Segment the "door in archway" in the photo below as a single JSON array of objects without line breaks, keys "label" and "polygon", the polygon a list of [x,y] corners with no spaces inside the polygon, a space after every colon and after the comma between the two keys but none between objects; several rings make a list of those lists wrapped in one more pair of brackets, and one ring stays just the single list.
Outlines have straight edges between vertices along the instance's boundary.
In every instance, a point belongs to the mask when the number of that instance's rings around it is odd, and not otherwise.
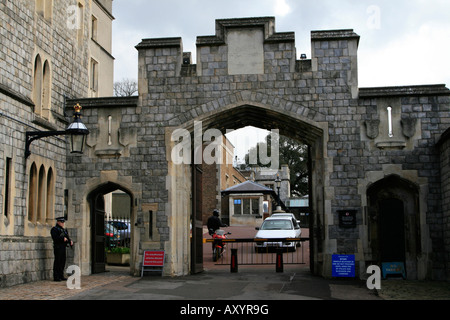
[{"label": "door in archway", "polygon": [[[316,123],[303,117],[258,103],[254,105],[246,102],[239,105],[234,105],[221,111],[215,111],[194,119],[194,124],[192,128],[192,122],[184,123],[185,118],[180,120],[186,130],[194,130],[190,132],[192,139],[191,146],[196,147],[212,138],[217,139],[216,132],[228,133],[232,130],[236,130],[250,126],[266,130],[276,130],[278,134],[300,142],[309,146],[309,157],[308,173],[310,187],[309,192],[309,213],[311,218],[311,238],[316,237],[311,243],[310,252],[314,255],[311,260],[311,269],[314,270],[315,261],[314,257],[321,253],[321,242],[326,239],[322,220],[314,218],[323,216],[324,209],[323,205],[325,197],[323,183],[328,168],[325,164],[323,150],[324,137],[322,124]],[[202,252],[202,218],[200,205],[202,193],[200,183],[195,184],[198,166],[191,165],[190,175],[191,181],[191,221],[192,227],[191,250],[191,272],[203,271],[202,264],[203,259]],[[279,168],[279,151],[276,147],[271,145],[264,157],[269,158],[272,167]],[[192,150],[192,163],[201,163],[201,158],[194,157],[196,150]],[[213,129],[212,137],[203,141],[203,134]],[[173,185],[172,196],[177,197],[178,186]],[[225,155],[222,160],[227,161]],[[195,143],[200,140],[200,144]],[[215,206],[219,205],[216,201]]]},{"label": "door in archway", "polygon": [[91,201],[91,209],[92,215],[91,215],[92,245],[92,274],[106,272],[105,238],[105,206],[104,201],[103,194],[97,194]]},{"label": "door in archway", "polygon": [[201,166],[193,165],[192,180],[193,184],[192,215],[191,221],[192,225],[191,253],[191,273],[199,273],[203,271],[203,233],[202,210],[202,171]]},{"label": "door in archway", "polygon": [[405,233],[404,210],[404,206],[403,201],[393,198],[381,200],[379,208],[380,212],[380,252],[381,262],[405,262]]}]

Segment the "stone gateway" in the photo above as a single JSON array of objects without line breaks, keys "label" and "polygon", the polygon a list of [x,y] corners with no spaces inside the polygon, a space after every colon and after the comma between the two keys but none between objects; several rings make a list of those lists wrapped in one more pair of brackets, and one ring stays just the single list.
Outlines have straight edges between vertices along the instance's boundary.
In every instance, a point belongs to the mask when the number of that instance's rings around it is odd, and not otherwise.
[{"label": "stone gateway", "polygon": [[[183,275],[201,270],[202,257],[197,242],[201,241],[201,226],[197,222],[196,202],[201,198],[201,185],[197,184],[198,166],[174,163],[171,153],[175,143],[169,138],[176,129],[185,129],[194,134],[194,123],[201,122],[203,130],[217,129],[223,132],[251,125],[266,129],[279,129],[281,134],[305,143],[310,147],[310,212],[313,216],[311,227],[311,268],[314,274],[331,277],[333,254],[354,254],[356,275],[364,275],[368,266],[394,259],[404,260],[409,279],[444,278],[448,261],[443,233],[448,216],[441,203],[442,188],[440,154],[436,146],[442,134],[449,126],[449,90],[443,85],[373,88],[358,88],[357,54],[360,37],[352,30],[312,31],[312,58],[297,60],[294,34],[289,32],[276,33],[274,17],[216,20],[216,35],[197,37],[197,63],[192,65],[191,54],[183,52],[182,38],[145,39],[135,47],[139,53],[139,98],[101,100],[73,100],[85,106],[85,119],[96,133],[90,136],[88,158],[71,158],[68,165],[71,172],[84,172],[87,177],[68,178],[72,193],[73,219],[80,219],[80,224],[93,213],[87,199],[100,186],[112,183],[131,195],[133,206],[133,269],[136,274],[144,250],[161,249],[167,253],[166,272],[171,275]],[[112,115],[118,138],[111,144],[101,143],[106,136],[104,123],[107,115]],[[341,211],[352,212],[352,227],[342,226]],[[89,244],[89,229],[79,229],[80,235]],[[83,271],[88,272],[92,261],[86,257]],[[388,253],[390,247],[398,248]]]},{"label": "stone gateway", "polygon": [[199,150],[195,148],[196,124],[201,123],[202,133],[213,129],[224,133],[250,125],[269,130],[278,129],[280,134],[309,145],[311,270],[316,275],[332,277],[333,255],[355,255],[355,276],[366,277],[367,266],[400,260],[405,264],[407,279],[450,279],[450,209],[447,200],[449,163],[450,91],[442,84],[417,86],[362,88],[358,87],[358,50],[360,37],[352,30],[311,31],[311,59],[297,59],[294,32],[275,32],[275,17],[216,20],[216,35],[197,37],[196,62],[192,62],[192,54],[184,52],[182,38],[143,39],[137,46],[139,73],[137,97],[113,98],[73,98],[66,101],[67,108],[79,103],[83,108],[83,120],[91,133],[88,137],[84,155],[69,155],[57,174],[66,174],[68,220],[78,244],[73,261],[87,274],[104,271],[104,262],[96,238],[105,210],[103,195],[118,189],[129,196],[131,228],[131,273],[138,276],[145,251],[164,251],[166,255],[164,269],[165,275],[180,276],[202,271],[202,165],[193,161],[175,162],[171,152],[182,140],[172,141],[176,130],[190,133],[190,155],[183,154],[184,159],[194,159]]}]

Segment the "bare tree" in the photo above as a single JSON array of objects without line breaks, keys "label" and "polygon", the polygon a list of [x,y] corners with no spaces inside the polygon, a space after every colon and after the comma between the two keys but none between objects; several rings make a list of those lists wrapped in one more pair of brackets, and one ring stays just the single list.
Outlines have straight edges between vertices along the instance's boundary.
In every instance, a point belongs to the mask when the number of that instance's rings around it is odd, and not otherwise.
[{"label": "bare tree", "polygon": [[136,80],[124,79],[122,81],[114,83],[114,89],[113,87],[114,92],[114,96],[119,97],[129,97],[135,95],[138,91],[138,86]]}]

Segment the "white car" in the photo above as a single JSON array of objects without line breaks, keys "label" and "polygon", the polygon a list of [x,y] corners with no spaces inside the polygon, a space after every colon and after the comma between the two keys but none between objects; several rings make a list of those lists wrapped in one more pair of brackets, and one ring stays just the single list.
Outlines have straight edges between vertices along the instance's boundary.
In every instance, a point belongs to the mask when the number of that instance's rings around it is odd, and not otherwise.
[{"label": "white car", "polygon": [[294,223],[294,226],[295,228],[297,223],[299,227],[300,225],[300,220],[297,220],[294,214],[292,213],[275,213],[270,216],[272,217],[290,217],[292,218]]},{"label": "white car", "polygon": [[[262,249],[277,248],[284,248],[296,250],[296,246],[300,245],[300,241],[288,241],[284,242],[279,239],[299,239],[301,235],[301,229],[299,225],[293,223],[297,221],[291,217],[287,216],[271,216],[265,220],[262,224],[260,228],[256,228],[258,231],[255,237],[255,251],[262,251]],[[274,239],[274,241],[270,241],[270,239]],[[266,239],[269,241],[262,241]],[[261,241],[258,241],[259,238]]]}]

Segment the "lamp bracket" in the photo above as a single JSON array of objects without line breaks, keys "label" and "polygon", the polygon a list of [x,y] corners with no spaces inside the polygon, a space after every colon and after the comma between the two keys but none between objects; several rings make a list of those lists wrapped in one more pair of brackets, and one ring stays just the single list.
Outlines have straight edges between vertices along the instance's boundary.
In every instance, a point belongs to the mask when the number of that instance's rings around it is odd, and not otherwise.
[{"label": "lamp bracket", "polygon": [[65,135],[68,133],[65,131],[35,131],[33,132],[26,132],[26,140],[25,153],[25,157],[26,159],[31,155],[30,148],[31,143],[36,140],[47,137]]}]

